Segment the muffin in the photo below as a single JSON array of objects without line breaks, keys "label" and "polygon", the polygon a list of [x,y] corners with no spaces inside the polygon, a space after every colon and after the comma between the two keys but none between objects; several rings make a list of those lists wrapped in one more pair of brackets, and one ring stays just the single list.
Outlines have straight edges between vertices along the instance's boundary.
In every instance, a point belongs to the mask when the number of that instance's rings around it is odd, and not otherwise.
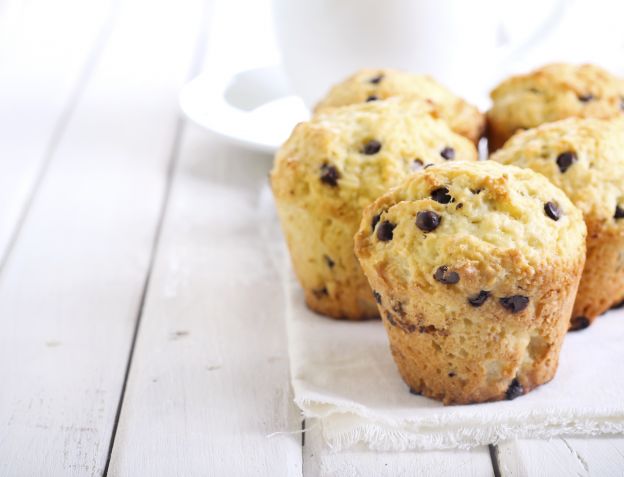
[{"label": "muffin", "polygon": [[622,116],[624,109],[624,81],[599,67],[591,65],[550,64],[525,75],[514,76],[504,81],[491,92],[493,106],[487,113],[487,129],[490,151],[496,150],[517,131],[532,128],[544,123],[551,122],[571,117],[591,117],[604,119]]},{"label": "muffin", "polygon": [[309,121],[297,125],[292,134],[276,155],[271,181],[277,208],[296,274],[305,292],[306,301],[310,309],[332,317],[356,320],[377,317],[378,313],[372,293],[353,252],[353,237],[359,225],[363,208],[416,170],[444,161],[477,160],[476,148],[469,140],[452,132],[444,122],[428,115],[430,108],[425,102],[396,99],[365,103],[339,108],[315,116]]},{"label": "muffin", "polygon": [[418,75],[391,69],[363,69],[332,88],[328,94],[317,106],[315,111],[321,111],[328,108],[385,99],[396,96],[418,99],[428,101],[431,105],[436,116],[444,120],[452,130],[461,135],[468,138],[476,144],[483,134],[485,123],[485,117],[479,110],[451,92],[428,75]]},{"label": "muffin", "polygon": [[392,354],[402,377],[414,393],[440,400],[447,404],[463,404],[515,398],[552,379],[556,371],[560,350],[584,264],[586,231],[582,215],[561,190],[533,171],[486,161],[436,165],[414,175],[365,209],[359,230],[355,237],[355,251],[376,297],[389,339]]},{"label": "muffin", "polygon": [[583,213],[588,232],[586,265],[571,319],[571,330],[586,328],[596,317],[624,299],[624,119],[609,120],[569,118],[561,121],[545,124],[537,128],[518,133],[490,158],[495,161],[532,169],[542,174],[565,192],[572,201]]}]

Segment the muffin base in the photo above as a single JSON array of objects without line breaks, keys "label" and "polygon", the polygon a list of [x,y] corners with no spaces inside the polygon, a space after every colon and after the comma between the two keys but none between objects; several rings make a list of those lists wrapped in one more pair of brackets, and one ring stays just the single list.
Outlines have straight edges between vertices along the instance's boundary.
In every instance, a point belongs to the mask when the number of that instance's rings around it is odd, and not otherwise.
[{"label": "muffin base", "polygon": [[624,300],[624,233],[618,230],[604,231],[600,226],[588,222],[587,253],[586,263],[571,317],[570,330],[574,331],[586,328],[600,315],[606,312],[614,305]]},{"label": "muffin base", "polygon": [[445,404],[466,404],[511,399],[551,380],[555,375],[561,346],[568,327],[568,317],[572,309],[583,266],[579,263],[565,270],[537,274],[529,294],[531,306],[521,313],[511,314],[500,306],[497,298],[493,296],[480,308],[467,308],[463,305],[454,304],[448,308],[449,316],[437,316],[423,304],[422,297],[412,295],[405,289],[387,287],[380,281],[374,284],[381,293],[382,301],[380,310],[389,339],[392,353],[400,374],[413,393],[440,400]]}]

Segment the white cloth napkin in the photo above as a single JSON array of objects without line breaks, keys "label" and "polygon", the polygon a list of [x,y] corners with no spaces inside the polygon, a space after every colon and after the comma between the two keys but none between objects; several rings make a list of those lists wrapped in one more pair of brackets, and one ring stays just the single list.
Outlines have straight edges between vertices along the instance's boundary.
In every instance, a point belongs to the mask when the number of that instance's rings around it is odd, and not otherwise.
[{"label": "white cloth napkin", "polygon": [[320,418],[324,437],[330,446],[338,451],[360,442],[375,450],[390,450],[464,448],[492,443],[509,438],[547,438],[559,435],[589,435],[624,432],[624,310],[611,311],[586,330],[568,334],[564,344],[557,374],[552,381],[513,401],[469,405],[445,406],[435,400],[410,394],[397,372],[389,350],[386,334],[380,321],[353,322],[337,321],[317,315],[306,308],[302,294],[287,264],[284,276],[287,299],[287,321],[292,383],[296,401],[306,417]]}]

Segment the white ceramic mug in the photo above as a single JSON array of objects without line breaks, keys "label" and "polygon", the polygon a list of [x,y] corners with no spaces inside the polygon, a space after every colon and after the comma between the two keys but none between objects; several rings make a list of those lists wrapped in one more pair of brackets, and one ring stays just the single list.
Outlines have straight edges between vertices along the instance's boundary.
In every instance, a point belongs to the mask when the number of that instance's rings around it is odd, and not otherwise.
[{"label": "white ceramic mug", "polygon": [[[311,107],[327,92],[330,86],[362,67],[389,67],[430,74],[459,94],[475,100],[489,86],[488,82],[511,54],[521,49],[519,45],[535,44],[537,38],[548,33],[560,17],[565,0],[526,0],[522,2],[504,0],[273,0],[274,22],[283,65],[295,92]],[[510,34],[504,23],[512,26]],[[505,41],[505,36],[512,36],[511,41]]]}]

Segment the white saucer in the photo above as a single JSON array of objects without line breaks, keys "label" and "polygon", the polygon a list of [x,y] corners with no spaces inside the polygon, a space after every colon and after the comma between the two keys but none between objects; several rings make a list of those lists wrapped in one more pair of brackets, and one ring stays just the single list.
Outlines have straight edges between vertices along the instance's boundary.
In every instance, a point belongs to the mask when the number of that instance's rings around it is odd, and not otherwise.
[{"label": "white saucer", "polygon": [[201,127],[213,132],[231,142],[256,151],[274,153],[287,138],[296,124],[309,118],[309,112],[301,99],[290,92],[285,75],[279,66],[269,66],[240,72],[228,78],[223,79],[204,72],[184,86],[180,93],[179,101],[183,113]]}]

